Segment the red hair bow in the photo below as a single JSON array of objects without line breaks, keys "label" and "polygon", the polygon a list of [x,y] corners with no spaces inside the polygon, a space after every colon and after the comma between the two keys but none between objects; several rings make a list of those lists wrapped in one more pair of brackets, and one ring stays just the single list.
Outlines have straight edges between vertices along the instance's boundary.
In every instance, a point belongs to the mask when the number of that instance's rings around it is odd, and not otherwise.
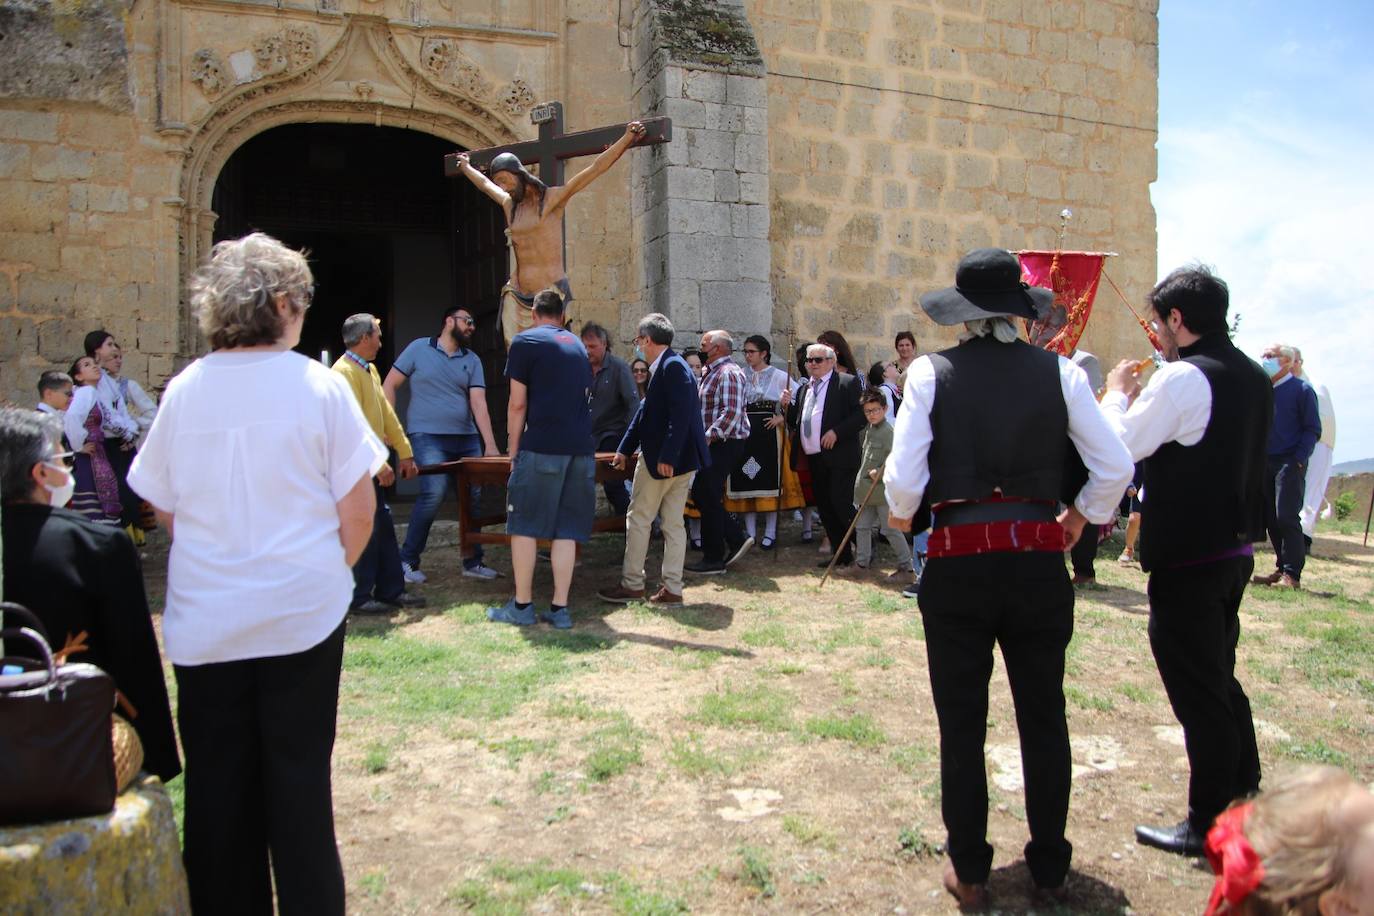
[{"label": "red hair bow", "polygon": [[[1204,916],[1227,912],[1245,900],[1260,884],[1265,874],[1262,860],[1251,845],[1244,832],[1244,825],[1253,805],[1246,803],[1227,810],[1217,817],[1206,838],[1205,851],[1212,868],[1217,877]],[[1228,906],[1226,910],[1219,909],[1224,901]]]}]

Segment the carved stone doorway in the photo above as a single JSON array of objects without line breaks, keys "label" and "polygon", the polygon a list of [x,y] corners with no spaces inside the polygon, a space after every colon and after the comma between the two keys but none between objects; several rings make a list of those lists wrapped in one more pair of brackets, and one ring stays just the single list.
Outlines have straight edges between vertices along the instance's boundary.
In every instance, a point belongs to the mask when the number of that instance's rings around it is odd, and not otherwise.
[{"label": "carved stone doorway", "polygon": [[[317,359],[327,349],[332,361],[342,350],[340,327],[346,316],[368,311],[383,320],[384,346],[377,362],[383,378],[399,350],[414,338],[436,334],[444,310],[454,303],[468,306],[479,323],[474,348],[482,358],[489,385],[488,401],[498,441],[503,444],[506,394],[503,378],[504,356],[498,323],[499,291],[507,275],[507,253],[502,213],[469,183],[444,178],[443,155],[454,150],[451,142],[413,130],[357,124],[290,124],[266,130],[244,143],[228,160],[216,180],[211,206],[217,215],[215,242],[261,229],[295,248],[308,248],[317,287],[298,350]],[[397,407],[405,407],[405,389]]]}]

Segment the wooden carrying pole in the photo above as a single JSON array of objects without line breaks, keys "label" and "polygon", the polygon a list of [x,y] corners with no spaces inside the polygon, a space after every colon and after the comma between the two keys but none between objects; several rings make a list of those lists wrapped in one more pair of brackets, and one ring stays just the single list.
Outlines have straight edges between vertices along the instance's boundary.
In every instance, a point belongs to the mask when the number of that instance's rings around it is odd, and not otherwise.
[{"label": "wooden carrying pole", "polygon": [[872,482],[862,502],[856,511],[853,519],[840,544],[834,553],[818,587],[823,587],[830,576],[838,558],[842,553],[854,531],[859,517],[867,506],[872,495],[882,478],[883,464],[878,467],[879,474]]},{"label": "wooden carrying pole", "polygon": [[[780,519],[782,511],[784,473],[783,468],[784,443],[789,433],[785,422],[783,425],[775,429],[778,435],[777,457],[778,493],[775,513]],[[793,361],[789,356],[786,368],[787,381],[785,390],[790,390],[792,365]],[[773,559],[776,565],[781,550],[774,544]],[[776,415],[785,417],[786,413],[784,409],[779,406]],[[781,400],[780,392],[779,405]],[[789,346],[791,341],[789,337]]]},{"label": "wooden carrying pole", "polygon": [[1368,547],[1368,539],[1371,520],[1374,519],[1374,491],[1371,495],[1370,507],[1367,516],[1366,527],[1364,535],[1363,544],[1364,547]]}]

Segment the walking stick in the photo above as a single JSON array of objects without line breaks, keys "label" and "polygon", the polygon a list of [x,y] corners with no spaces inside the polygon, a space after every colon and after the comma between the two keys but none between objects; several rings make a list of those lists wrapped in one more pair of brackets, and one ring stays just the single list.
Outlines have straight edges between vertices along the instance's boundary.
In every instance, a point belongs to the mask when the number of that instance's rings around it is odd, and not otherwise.
[{"label": "walking stick", "polygon": [[854,517],[839,546],[834,553],[818,588],[822,587],[830,576],[838,558],[842,553],[856,527],[858,519],[866,507],[872,495],[882,478],[882,473],[883,464],[878,467],[879,474],[872,482],[862,502],[856,511]]},{"label": "walking stick", "polygon": [[1366,527],[1364,535],[1363,546],[1368,548],[1368,541],[1371,519],[1374,519],[1374,491],[1371,495],[1370,509],[1367,515]]}]

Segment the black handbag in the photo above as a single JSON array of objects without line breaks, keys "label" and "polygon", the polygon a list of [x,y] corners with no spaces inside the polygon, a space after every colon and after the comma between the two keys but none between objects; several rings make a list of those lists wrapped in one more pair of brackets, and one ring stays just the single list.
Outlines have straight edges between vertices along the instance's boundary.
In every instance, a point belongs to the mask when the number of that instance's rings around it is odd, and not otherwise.
[{"label": "black handbag", "polygon": [[0,660],[5,665],[23,669],[18,673],[0,674],[0,824],[10,825],[104,814],[113,809],[117,791],[111,720],[115,699],[114,680],[97,666],[83,663],[56,665],[40,621],[24,607],[7,602],[0,605],[5,617],[20,616],[36,626],[8,627],[0,631],[8,652],[17,651],[20,640],[38,648],[41,659],[9,654]]}]

